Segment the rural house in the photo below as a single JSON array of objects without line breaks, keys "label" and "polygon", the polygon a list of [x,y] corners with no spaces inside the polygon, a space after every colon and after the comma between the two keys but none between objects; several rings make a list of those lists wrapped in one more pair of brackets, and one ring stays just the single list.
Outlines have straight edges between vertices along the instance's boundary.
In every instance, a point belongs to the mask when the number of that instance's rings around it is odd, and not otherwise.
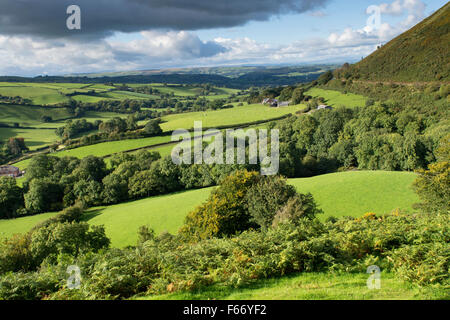
[{"label": "rural house", "polygon": [[19,168],[9,165],[5,165],[7,166],[0,166],[0,176],[19,177],[21,174],[21,172]]},{"label": "rural house", "polygon": [[262,104],[271,106],[272,107],[278,107],[278,101],[277,99],[273,99],[267,98],[263,100]]},{"label": "rural house", "polygon": [[271,107],[282,107],[289,106],[290,102],[279,102],[277,99],[273,99],[267,98],[262,101],[263,106],[264,105],[269,105]]},{"label": "rural house", "polygon": [[321,105],[317,107],[317,110],[332,110],[333,108],[331,106],[325,105]]}]

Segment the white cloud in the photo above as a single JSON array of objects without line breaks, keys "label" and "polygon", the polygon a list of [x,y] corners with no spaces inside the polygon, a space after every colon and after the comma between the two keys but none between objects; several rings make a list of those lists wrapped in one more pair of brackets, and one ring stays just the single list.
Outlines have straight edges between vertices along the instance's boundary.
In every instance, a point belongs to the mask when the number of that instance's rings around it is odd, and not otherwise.
[{"label": "white cloud", "polygon": [[173,63],[192,60],[216,55],[227,50],[215,42],[203,42],[194,34],[182,31],[165,33],[149,31],[150,32],[142,32],[142,39],[125,42],[110,42],[106,40],[94,42],[80,42],[64,40],[54,41],[32,39],[31,37],[0,36],[0,61],[8,62],[0,64],[0,74],[31,75],[44,73],[53,74],[85,72],[110,71],[120,71],[141,68],[149,66],[155,67],[163,63]]},{"label": "white cloud", "polygon": [[404,32],[419,22],[424,19],[426,6],[421,0],[396,0],[391,3],[384,3],[379,6],[382,17],[384,15],[401,16],[406,15],[406,18],[394,26],[388,23],[381,23],[378,29],[375,29],[371,26],[367,26],[361,29],[354,29],[350,28],[346,29],[341,33],[333,33],[327,38],[331,45],[346,47],[344,46],[351,47],[375,45],[385,42]]},{"label": "white cloud", "polygon": [[81,42],[66,40],[41,40],[25,36],[0,36],[0,75],[25,75],[78,73],[108,71],[117,71],[186,66],[202,66],[240,64],[320,62],[353,61],[374,51],[376,46],[389,40],[401,33],[425,17],[425,4],[419,0],[397,0],[381,5],[381,13],[398,17],[402,20],[394,25],[385,22],[376,30],[365,28],[358,29],[348,28],[340,32],[334,32],[324,39],[312,39],[305,41],[297,41],[283,45],[277,45],[261,42],[248,38],[231,38],[219,37],[207,42],[203,41],[194,33],[183,31],[143,31],[138,39],[126,42],[109,39],[92,42]]}]

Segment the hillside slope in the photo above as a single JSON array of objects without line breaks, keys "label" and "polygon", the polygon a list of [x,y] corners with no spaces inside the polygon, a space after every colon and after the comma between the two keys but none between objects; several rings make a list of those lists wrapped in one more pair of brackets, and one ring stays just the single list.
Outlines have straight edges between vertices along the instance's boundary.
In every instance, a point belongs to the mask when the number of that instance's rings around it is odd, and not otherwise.
[{"label": "hillside slope", "polygon": [[421,82],[428,81],[450,81],[450,1],[445,6],[423,21],[411,29],[391,41],[360,62],[352,66],[345,73],[350,72],[352,78],[357,79],[373,81]]},{"label": "hillside slope", "polygon": [[[345,216],[359,217],[368,212],[380,214],[388,213],[397,208],[411,211],[413,203],[417,203],[419,199],[410,186],[416,177],[414,173],[375,171],[356,171],[329,174],[310,178],[290,179],[289,184],[294,186],[298,192],[304,193],[311,192],[324,214],[319,216],[320,221],[330,216],[340,217]],[[207,188],[150,198],[104,207],[92,208],[86,212],[84,220],[93,225],[104,225],[107,236],[111,238],[113,247],[122,247],[135,244],[137,240],[137,231],[140,226],[147,225],[154,229],[157,234],[165,231],[176,233],[183,223],[186,214],[205,201],[213,189]],[[29,231],[34,225],[57,214],[55,212],[46,214],[20,218],[13,220],[0,220],[0,239],[11,236],[16,233],[23,233]]]}]

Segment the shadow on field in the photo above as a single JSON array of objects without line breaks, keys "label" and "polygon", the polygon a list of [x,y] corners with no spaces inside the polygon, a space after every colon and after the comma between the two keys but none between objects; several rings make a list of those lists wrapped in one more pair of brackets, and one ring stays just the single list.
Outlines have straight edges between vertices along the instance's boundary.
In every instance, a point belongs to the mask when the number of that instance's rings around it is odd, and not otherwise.
[{"label": "shadow on field", "polygon": [[85,212],[83,215],[82,221],[87,222],[96,217],[102,214],[103,210],[104,209],[95,209],[97,210],[93,210]]}]

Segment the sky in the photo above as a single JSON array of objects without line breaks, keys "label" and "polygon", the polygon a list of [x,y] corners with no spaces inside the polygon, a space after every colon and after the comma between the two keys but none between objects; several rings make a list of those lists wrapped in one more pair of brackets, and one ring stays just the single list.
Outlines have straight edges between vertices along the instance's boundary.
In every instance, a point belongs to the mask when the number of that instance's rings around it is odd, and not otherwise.
[{"label": "sky", "polygon": [[[141,70],[181,67],[256,65],[335,63],[355,62],[368,55],[379,45],[387,42],[416,24],[446,4],[447,1],[430,0],[224,0],[25,0],[0,0],[0,75],[30,76]],[[67,14],[67,9],[71,4],[80,7],[80,29],[68,30],[67,21],[75,22],[72,10]]]}]

